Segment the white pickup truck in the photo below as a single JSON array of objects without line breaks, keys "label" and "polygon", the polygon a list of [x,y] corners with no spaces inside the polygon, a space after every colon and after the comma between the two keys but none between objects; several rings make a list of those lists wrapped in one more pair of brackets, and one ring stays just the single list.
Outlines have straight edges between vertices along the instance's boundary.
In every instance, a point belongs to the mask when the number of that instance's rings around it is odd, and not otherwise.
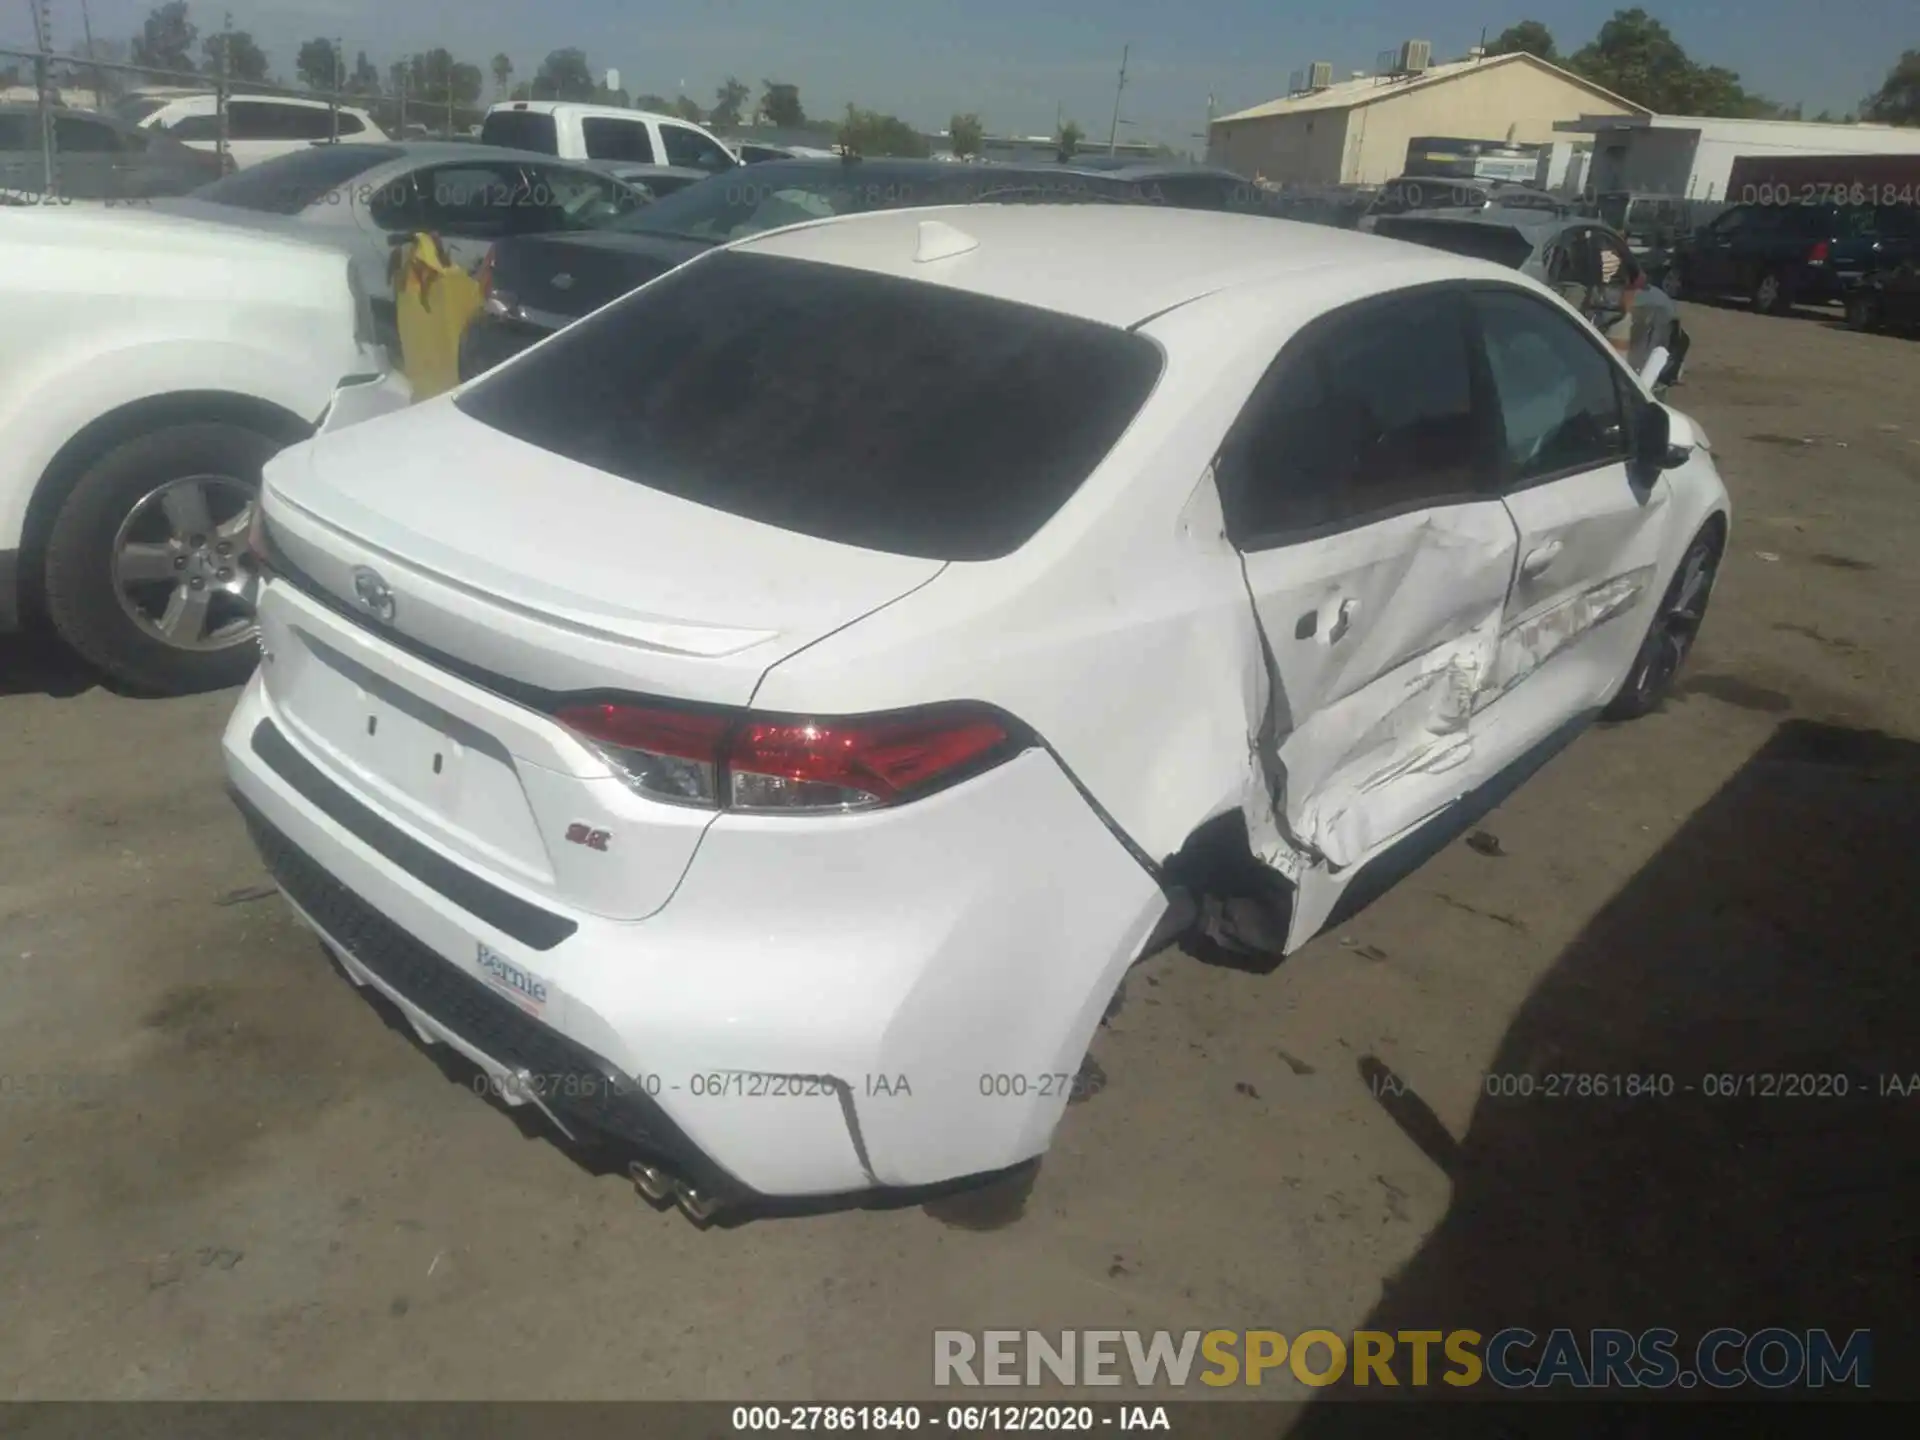
[{"label": "white pickup truck", "polygon": [[40,205],[0,209],[0,628],[0,633],[43,615],[71,647],[117,682],[143,690],[175,692],[237,684],[251,671],[257,651],[252,576],[242,561],[262,464],[290,442],[408,404],[409,390],[373,337],[372,312],[344,253],[279,237],[136,210]]},{"label": "white pickup truck", "polygon": [[718,174],[743,162],[703,127],[675,116],[611,106],[555,101],[511,101],[492,105],[482,124],[479,137],[484,144],[499,145],[574,160],[615,161],[686,168]]}]

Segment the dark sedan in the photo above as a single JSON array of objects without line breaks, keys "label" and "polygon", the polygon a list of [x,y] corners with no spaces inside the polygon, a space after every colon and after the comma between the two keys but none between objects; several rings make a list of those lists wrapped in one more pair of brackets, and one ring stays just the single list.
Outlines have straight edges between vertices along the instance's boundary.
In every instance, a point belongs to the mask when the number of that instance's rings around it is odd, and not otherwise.
[{"label": "dark sedan", "polygon": [[1188,188],[1172,173],[1109,172],[1053,165],[1022,166],[885,159],[806,159],[767,162],[702,181],[589,234],[517,236],[497,242],[483,267],[484,308],[463,337],[459,367],[463,380],[488,370],[546,335],[713,247],[763,231],[807,221],[866,211],[949,204],[1093,201],[1173,205],[1179,208],[1228,208],[1216,184]]},{"label": "dark sedan", "polygon": [[38,108],[29,104],[0,104],[0,193],[22,199],[54,193],[64,200],[136,203],[154,198],[183,195],[221,177],[224,169],[218,156],[191,148],[162,133],[145,130],[103,114],[60,108],[52,112],[55,185],[48,185],[45,139]]}]

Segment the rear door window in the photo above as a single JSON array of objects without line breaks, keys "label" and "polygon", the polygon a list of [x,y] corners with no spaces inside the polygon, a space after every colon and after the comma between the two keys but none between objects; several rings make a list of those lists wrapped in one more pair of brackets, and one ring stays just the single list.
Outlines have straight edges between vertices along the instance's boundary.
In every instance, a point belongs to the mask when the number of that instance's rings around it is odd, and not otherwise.
[{"label": "rear door window", "polygon": [[587,158],[652,163],[656,158],[646,122],[605,117],[587,117],[581,122]]},{"label": "rear door window", "polygon": [[558,154],[557,132],[554,118],[550,113],[527,111],[495,111],[485,116],[480,136],[482,143],[552,155]]},{"label": "rear door window", "polygon": [[1489,418],[1476,407],[1462,298],[1450,290],[1408,294],[1335,315],[1281,357],[1253,394],[1222,451],[1220,480],[1229,536],[1244,549],[1259,549],[1479,493],[1495,468],[1490,454]]},{"label": "rear door window", "polygon": [[1076,491],[1131,422],[1160,375],[1161,351],[1149,340],[1124,330],[939,285],[780,257],[721,252],[693,262],[581,322],[458,396],[457,407],[489,426],[569,459],[730,514],[822,539],[897,554],[948,560],[992,559],[1017,549]]}]

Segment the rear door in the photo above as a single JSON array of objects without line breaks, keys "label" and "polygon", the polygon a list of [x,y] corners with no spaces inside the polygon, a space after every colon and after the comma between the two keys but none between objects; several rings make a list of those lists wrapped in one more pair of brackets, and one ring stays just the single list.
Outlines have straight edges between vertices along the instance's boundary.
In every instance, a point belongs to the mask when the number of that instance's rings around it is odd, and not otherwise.
[{"label": "rear door", "polygon": [[1689,248],[1683,277],[1688,288],[1709,292],[1719,292],[1734,288],[1738,281],[1735,262],[1735,247],[1759,218],[1759,207],[1744,205],[1727,210],[1701,231]]},{"label": "rear door", "polygon": [[122,162],[136,157],[124,156],[114,126],[99,118],[63,112],[54,115],[54,136],[60,192],[68,198],[90,200],[113,200],[121,198],[120,169]]},{"label": "rear door", "polygon": [[[1215,476],[1266,646],[1272,701],[1259,745],[1279,817],[1296,850],[1330,873],[1346,871],[1459,796],[1454,773],[1471,760],[1473,706],[1491,670],[1515,555],[1515,527],[1493,488],[1493,434],[1470,354],[1465,297],[1458,289],[1439,286],[1380,297],[1321,318],[1289,343],[1257,388],[1222,451]],[[1316,927],[1325,908],[1301,922]]]},{"label": "rear door", "polygon": [[29,112],[0,113],[0,194],[19,196],[38,196],[46,191],[46,176],[43,140],[37,116]]},{"label": "rear door", "polygon": [[1484,287],[1471,295],[1479,356],[1488,374],[1498,416],[1500,488],[1518,534],[1518,561],[1500,629],[1498,654],[1478,705],[1499,719],[1499,745],[1520,753],[1546,737],[1569,718],[1607,703],[1639,645],[1649,604],[1657,598],[1657,563],[1671,495],[1663,477],[1636,478],[1627,463],[1631,382],[1592,331],[1543,298],[1513,287]]}]

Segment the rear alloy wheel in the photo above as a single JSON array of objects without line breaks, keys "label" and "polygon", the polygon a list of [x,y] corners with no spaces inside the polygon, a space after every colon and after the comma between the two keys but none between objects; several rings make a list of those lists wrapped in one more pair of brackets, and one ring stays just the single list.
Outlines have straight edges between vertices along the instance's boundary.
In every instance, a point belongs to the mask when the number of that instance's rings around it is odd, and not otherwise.
[{"label": "rear alloy wheel", "polygon": [[81,476],[56,516],[46,549],[47,606],[57,632],[74,650],[113,679],[138,690],[181,694],[244,682],[257,660],[256,580],[245,559],[245,542],[263,465],[281,446],[265,435],[227,423],[187,424],[133,438],[105,454]]},{"label": "rear alloy wheel", "polygon": [[1657,709],[1670,690],[1696,638],[1708,606],[1720,558],[1720,541],[1715,535],[1704,532],[1697,536],[1685,554],[1622,686],[1603,713],[1610,720],[1636,719]]},{"label": "rear alloy wheel", "polygon": [[1752,306],[1756,313],[1771,314],[1784,314],[1791,308],[1791,295],[1785,276],[1777,271],[1768,271],[1760,276],[1755,284],[1752,295]]}]

